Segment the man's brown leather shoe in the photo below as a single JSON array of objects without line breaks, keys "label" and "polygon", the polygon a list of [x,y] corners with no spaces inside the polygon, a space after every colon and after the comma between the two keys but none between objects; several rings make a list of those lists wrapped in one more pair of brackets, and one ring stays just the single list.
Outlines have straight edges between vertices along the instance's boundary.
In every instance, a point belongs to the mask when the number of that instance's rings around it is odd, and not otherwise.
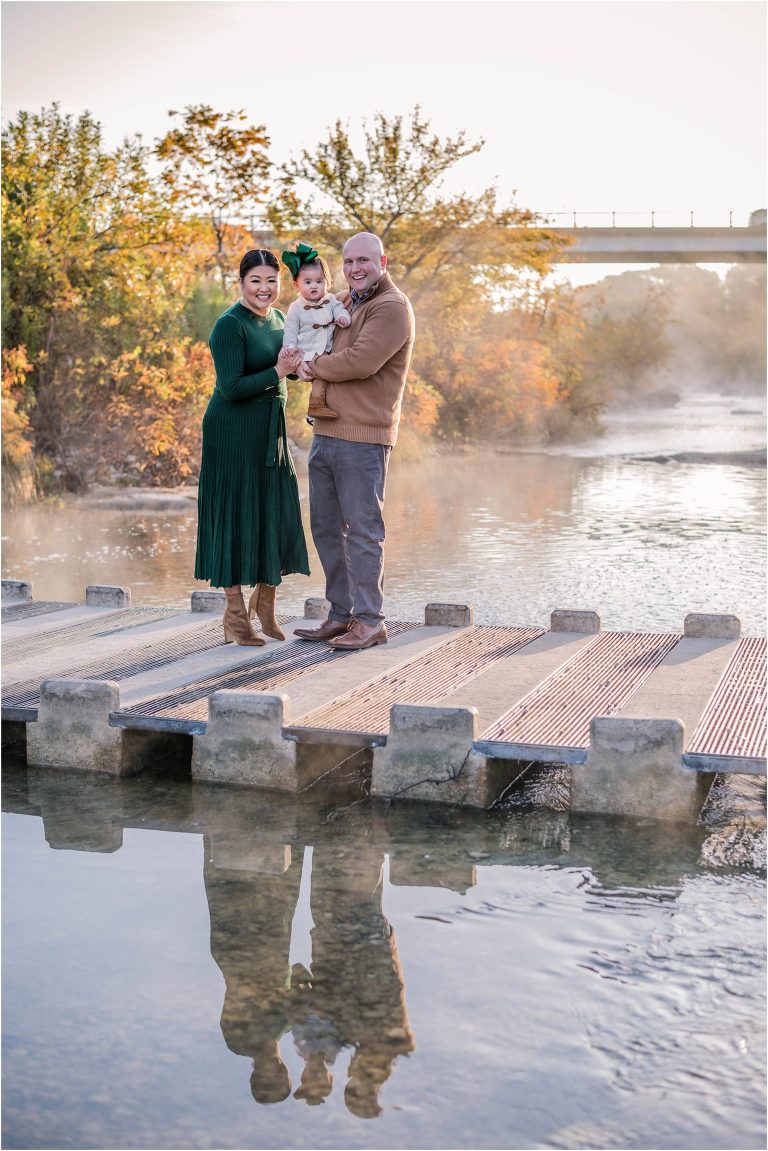
[{"label": "man's brown leather shoe", "polygon": [[361,621],[355,619],[350,624],[346,634],[330,641],[329,647],[342,651],[363,649],[382,643],[386,643],[388,639],[385,624],[367,625]]},{"label": "man's brown leather shoe", "polygon": [[295,629],[294,634],[296,637],[313,642],[323,642],[342,635],[347,632],[350,625],[350,621],[344,622],[327,618],[319,627],[314,629],[304,628]]}]

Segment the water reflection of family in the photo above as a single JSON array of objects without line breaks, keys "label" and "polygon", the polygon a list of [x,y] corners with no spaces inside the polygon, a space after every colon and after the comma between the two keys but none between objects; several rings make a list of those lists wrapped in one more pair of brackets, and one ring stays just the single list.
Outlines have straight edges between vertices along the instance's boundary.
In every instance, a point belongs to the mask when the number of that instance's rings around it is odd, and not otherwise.
[{"label": "water reflection of family", "polygon": [[[275,616],[275,591],[285,574],[309,572],[296,477],[285,433],[286,376],[313,382],[308,408],[314,434],[308,462],[311,530],[325,576],[329,615],[319,628],[296,630],[297,637],[343,650],[367,647],[387,641],[383,610],[384,496],[389,457],[397,437],[403,392],[414,339],[414,320],[410,303],[388,276],[382,243],[373,233],[363,232],[346,241],[342,266],[349,289],[334,297],[327,263],[304,243],[282,256],[298,292],[287,318],[273,306],[280,292],[279,262],[271,250],[248,251],[240,263],[240,299],[216,321],[210,340],[217,381],[203,420],[203,441],[198,502],[198,531],[195,576],[225,590],[224,636],[242,645],[257,646],[285,638]],[[242,590],[244,585],[254,587],[246,607]],[[263,635],[250,624],[255,615]]]},{"label": "water reflection of family", "polygon": [[211,952],[225,979],[226,989],[221,1019],[222,1033],[229,1049],[252,1060],[251,1089],[255,1101],[264,1104],[284,1101],[293,1090],[288,1069],[281,1056],[279,1042],[289,1030],[305,1066],[293,1097],[314,1106],[323,1103],[332,1090],[334,1065],[342,1051],[353,1051],[344,1092],[346,1107],[358,1117],[370,1118],[380,1114],[379,1089],[390,1076],[396,1056],[413,1051],[414,1043],[407,1017],[404,982],[393,930],[381,909],[383,853],[363,848],[353,852],[333,844],[316,845],[312,857],[311,911],[315,925],[312,931],[312,971],[289,961],[291,933],[301,880],[303,851],[294,849],[287,869],[273,873],[216,866],[216,852],[206,842],[205,883],[211,922]]}]

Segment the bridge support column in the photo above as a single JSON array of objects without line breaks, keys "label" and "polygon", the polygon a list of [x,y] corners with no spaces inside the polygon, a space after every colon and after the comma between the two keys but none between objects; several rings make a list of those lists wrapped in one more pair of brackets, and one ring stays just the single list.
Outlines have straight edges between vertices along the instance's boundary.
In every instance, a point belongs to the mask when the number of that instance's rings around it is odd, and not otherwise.
[{"label": "bridge support column", "polygon": [[223,782],[271,788],[286,791],[296,791],[298,787],[296,767],[296,743],[283,739],[282,726],[289,722],[290,701],[288,695],[225,690],[214,692],[209,701],[209,717],[205,733],[193,736],[192,779],[212,782]]},{"label": "bridge support column", "polygon": [[371,793],[386,798],[402,798],[485,808],[497,795],[490,793],[493,786],[488,760],[471,749],[477,733],[478,713],[476,708],[437,707],[395,704],[391,709],[390,731],[386,746],[374,748]]},{"label": "bridge support column", "polygon": [[61,678],[44,681],[41,686],[37,721],[27,724],[27,762],[29,766],[74,769],[120,776],[136,774],[151,763],[176,752],[178,737],[172,732],[127,730],[109,725],[110,715],[120,708],[119,686],[115,681]]},{"label": "bridge support column", "polygon": [[27,761],[30,766],[48,766],[106,772],[115,775],[123,774],[123,731],[109,726],[109,714],[119,708],[119,687],[115,681],[61,679],[45,680],[41,686],[37,721],[27,724]]},{"label": "bridge support column", "polygon": [[644,817],[673,821],[695,822],[710,786],[712,777],[684,767],[682,762],[685,728],[679,719],[645,719],[609,716],[593,718],[591,725],[591,743],[586,763],[572,768],[571,809],[576,811]]}]

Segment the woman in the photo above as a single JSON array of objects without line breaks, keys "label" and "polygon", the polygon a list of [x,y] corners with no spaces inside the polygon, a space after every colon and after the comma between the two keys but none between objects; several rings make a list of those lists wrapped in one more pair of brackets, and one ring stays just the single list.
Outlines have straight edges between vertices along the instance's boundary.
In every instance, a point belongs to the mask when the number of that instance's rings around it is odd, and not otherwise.
[{"label": "woman", "polygon": [[[278,640],[286,639],[275,618],[275,590],[284,574],[309,573],[296,476],[287,445],[284,411],[287,394],[284,377],[297,368],[302,352],[282,352],[284,314],[271,306],[279,294],[279,263],[271,251],[257,249],[247,252],[240,264],[241,298],[216,321],[209,342],[216,371],[216,384],[203,419],[202,459],[198,497],[198,527],[195,578],[209,580],[214,587],[223,587],[227,598],[223,622],[225,641],[251,646],[264,646],[264,638],[254,633],[249,621],[256,614],[264,634]],[[242,584],[255,585],[246,610],[242,594]]]}]

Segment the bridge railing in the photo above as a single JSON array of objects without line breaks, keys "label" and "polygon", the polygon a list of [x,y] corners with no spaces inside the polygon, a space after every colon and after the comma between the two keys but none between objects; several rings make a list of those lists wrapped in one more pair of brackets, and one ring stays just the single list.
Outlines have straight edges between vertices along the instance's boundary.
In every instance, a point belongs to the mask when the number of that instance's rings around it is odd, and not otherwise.
[{"label": "bridge railing", "polygon": [[604,210],[594,211],[560,210],[540,213],[537,226],[541,226],[541,220],[554,227],[566,228],[589,227],[595,228],[618,227],[626,228],[685,227],[747,227],[765,226],[766,214],[764,210],[752,212],[746,221],[741,214],[729,211],[727,217],[715,218],[709,213],[700,212],[697,217],[695,210],[648,210],[636,211]]}]

